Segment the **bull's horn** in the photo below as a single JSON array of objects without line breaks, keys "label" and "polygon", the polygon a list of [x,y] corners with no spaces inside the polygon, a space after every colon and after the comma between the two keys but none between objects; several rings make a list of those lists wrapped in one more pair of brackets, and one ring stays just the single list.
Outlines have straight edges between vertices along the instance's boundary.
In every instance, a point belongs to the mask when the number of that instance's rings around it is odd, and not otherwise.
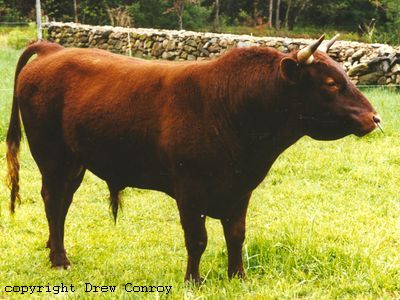
[{"label": "bull's horn", "polygon": [[319,49],[321,51],[327,53],[332,45],[336,42],[340,35],[341,34],[336,34],[330,41],[325,44],[320,46]]},{"label": "bull's horn", "polygon": [[299,64],[311,64],[313,60],[313,54],[321,44],[325,37],[324,33],[316,42],[300,50],[297,54],[297,59]]}]

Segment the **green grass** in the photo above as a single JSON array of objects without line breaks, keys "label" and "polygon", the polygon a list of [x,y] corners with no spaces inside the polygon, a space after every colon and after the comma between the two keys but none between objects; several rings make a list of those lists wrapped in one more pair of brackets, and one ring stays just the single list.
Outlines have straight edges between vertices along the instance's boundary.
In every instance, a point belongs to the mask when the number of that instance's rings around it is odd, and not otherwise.
[{"label": "green grass", "polygon": [[0,48],[0,117],[0,141],[4,140],[5,138],[7,127],[8,129],[9,116],[11,109],[12,98],[13,92],[13,86],[15,70],[19,55],[22,51],[9,48]]},{"label": "green grass", "polygon": [[[186,252],[177,209],[174,201],[161,193],[128,188],[123,197],[123,209],[115,227],[108,208],[108,192],[106,184],[88,172],[80,189],[76,194],[67,219],[65,243],[73,269],[66,271],[51,270],[48,258],[48,251],[44,246],[47,239],[47,224],[40,194],[41,179],[25,140],[21,150],[21,193],[23,201],[13,218],[8,212],[9,198],[5,185],[0,182],[0,298],[17,298],[19,294],[5,294],[5,285],[75,285],[76,292],[65,295],[75,298],[87,296],[100,297],[99,293],[84,293],[85,282],[100,285],[117,285],[117,292],[103,295],[106,299],[123,298],[158,298],[154,293],[134,294],[125,292],[122,287],[127,283],[138,285],[173,285],[168,297],[172,299],[289,299],[296,298],[319,299],[392,299],[400,297],[400,136],[400,93],[383,89],[369,89],[364,92],[374,104],[384,120],[385,134],[375,132],[361,139],[351,136],[335,142],[318,142],[305,137],[281,155],[265,180],[254,192],[249,208],[244,256],[247,277],[243,280],[227,279],[227,253],[221,227],[217,220],[207,219],[209,242],[201,264],[201,273],[206,279],[204,284],[198,287],[183,283],[186,260]],[[0,178],[6,175],[4,134],[9,117],[11,91],[1,93],[0,112]],[[11,89],[15,64],[20,51],[0,49],[1,89]],[[34,294],[50,298],[52,294]]]}]

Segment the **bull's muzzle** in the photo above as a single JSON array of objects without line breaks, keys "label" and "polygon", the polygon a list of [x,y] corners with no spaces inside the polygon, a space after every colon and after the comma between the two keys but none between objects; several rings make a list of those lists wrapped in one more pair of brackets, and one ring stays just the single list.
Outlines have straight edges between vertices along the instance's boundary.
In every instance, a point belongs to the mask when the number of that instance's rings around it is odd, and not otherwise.
[{"label": "bull's muzzle", "polygon": [[365,113],[353,115],[352,118],[356,121],[358,125],[358,129],[356,129],[354,133],[358,136],[361,137],[369,133],[378,128],[383,132],[382,124],[381,126],[382,121],[381,117],[375,112],[365,112]]},{"label": "bull's muzzle", "polygon": [[376,125],[381,131],[383,133],[384,133],[383,128],[381,124],[381,118],[378,114],[373,116],[373,120]]}]

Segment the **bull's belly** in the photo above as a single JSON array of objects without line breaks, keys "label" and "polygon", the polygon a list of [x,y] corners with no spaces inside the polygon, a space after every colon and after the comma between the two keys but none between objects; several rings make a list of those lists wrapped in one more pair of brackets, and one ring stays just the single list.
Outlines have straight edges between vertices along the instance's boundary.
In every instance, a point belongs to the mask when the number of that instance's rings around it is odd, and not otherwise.
[{"label": "bull's belly", "polygon": [[101,146],[88,149],[89,148],[81,147],[77,150],[73,150],[75,157],[81,162],[84,167],[100,178],[120,189],[127,187],[133,187],[156,190],[171,194],[171,179],[170,173],[165,166],[161,163],[159,158],[150,149],[138,148],[133,149],[129,147],[122,148],[110,147]]},{"label": "bull's belly", "polygon": [[127,187],[132,187],[160,191],[172,195],[172,190],[168,173],[162,170],[156,170],[149,168],[139,168],[136,166],[120,168],[112,168],[98,164],[89,163],[84,166],[94,174],[108,183],[114,185],[119,189],[123,189]]}]

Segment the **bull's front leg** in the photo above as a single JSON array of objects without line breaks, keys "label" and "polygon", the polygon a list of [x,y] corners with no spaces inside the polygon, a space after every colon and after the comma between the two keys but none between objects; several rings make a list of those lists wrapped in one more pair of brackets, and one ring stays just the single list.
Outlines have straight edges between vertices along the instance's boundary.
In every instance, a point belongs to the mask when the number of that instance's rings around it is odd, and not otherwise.
[{"label": "bull's front leg", "polygon": [[205,214],[199,207],[191,205],[185,202],[178,203],[180,215],[181,222],[184,232],[185,239],[185,243],[188,255],[187,268],[185,278],[186,282],[192,280],[197,283],[200,283],[201,281],[199,273],[199,268],[200,260],[202,255],[205,250],[207,243],[207,234],[205,226]]},{"label": "bull's front leg", "polygon": [[250,194],[237,203],[240,204],[229,212],[225,218],[221,219],[221,223],[222,223],[227,246],[228,254],[228,275],[231,279],[235,276],[244,277],[244,272],[242,254],[242,248],[245,237],[245,223],[247,207]]}]

